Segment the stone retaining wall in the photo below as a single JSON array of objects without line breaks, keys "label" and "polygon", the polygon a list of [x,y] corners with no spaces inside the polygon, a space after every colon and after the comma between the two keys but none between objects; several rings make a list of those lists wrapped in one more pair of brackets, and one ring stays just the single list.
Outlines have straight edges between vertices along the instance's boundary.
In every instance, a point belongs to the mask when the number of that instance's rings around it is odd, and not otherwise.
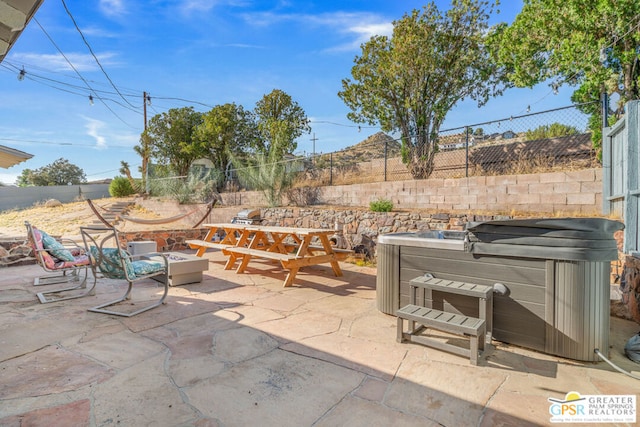
[{"label": "stone retaining wall", "polygon": [[0,240],[0,267],[14,266],[34,264],[36,261],[32,254],[33,250],[29,245],[26,238],[8,238],[4,240]]}]

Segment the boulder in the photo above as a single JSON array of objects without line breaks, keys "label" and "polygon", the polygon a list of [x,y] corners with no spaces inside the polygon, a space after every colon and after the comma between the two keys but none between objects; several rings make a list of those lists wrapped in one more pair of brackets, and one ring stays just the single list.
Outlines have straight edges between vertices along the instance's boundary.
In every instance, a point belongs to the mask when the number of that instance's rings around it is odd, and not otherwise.
[{"label": "boulder", "polygon": [[45,207],[49,208],[52,207],[58,207],[62,206],[62,203],[56,199],[50,199],[45,202]]}]

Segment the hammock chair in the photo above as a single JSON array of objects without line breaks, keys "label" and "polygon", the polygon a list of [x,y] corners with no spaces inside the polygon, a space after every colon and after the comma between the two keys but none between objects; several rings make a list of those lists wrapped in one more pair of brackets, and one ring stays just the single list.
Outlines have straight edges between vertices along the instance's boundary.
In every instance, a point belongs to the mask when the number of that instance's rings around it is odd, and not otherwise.
[{"label": "hammock chair", "polygon": [[[124,215],[118,215],[117,217],[127,221],[143,224],[164,224],[174,222],[191,215],[200,210],[199,208],[196,208],[191,211],[166,218],[149,219],[137,218]],[[217,201],[217,199],[212,199],[207,205],[206,211],[199,221],[191,227],[196,229],[207,218]],[[109,227],[114,227],[114,225],[108,222],[100,213],[97,209],[95,204],[89,199],[86,200],[93,212],[101,222]]]}]

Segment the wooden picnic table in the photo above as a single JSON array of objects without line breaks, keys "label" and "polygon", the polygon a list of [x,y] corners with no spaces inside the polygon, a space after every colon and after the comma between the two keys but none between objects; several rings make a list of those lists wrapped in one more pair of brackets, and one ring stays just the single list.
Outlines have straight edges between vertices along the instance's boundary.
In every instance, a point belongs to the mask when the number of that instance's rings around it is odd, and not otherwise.
[{"label": "wooden picnic table", "polygon": [[209,223],[201,225],[204,228],[209,228],[205,236],[202,240],[187,240],[186,243],[193,249],[197,249],[196,256],[202,256],[208,248],[218,249],[222,249],[227,246],[238,246],[238,236],[241,235],[243,229],[247,226],[246,224],[230,223]]},{"label": "wooden picnic table", "polygon": [[[299,269],[306,266],[329,263],[336,277],[342,276],[342,271],[338,262],[344,260],[353,251],[333,248],[328,238],[336,231],[329,229],[305,228],[223,223],[203,224],[210,229],[202,241],[188,241],[189,245],[197,251],[196,256],[202,256],[208,248],[218,248],[229,257],[225,266],[227,270],[232,269],[239,260],[236,273],[243,273],[252,258],[260,258],[278,261],[288,273],[284,283],[284,287],[291,286]],[[220,236],[221,229],[225,233],[218,241],[213,241],[216,234]]]}]

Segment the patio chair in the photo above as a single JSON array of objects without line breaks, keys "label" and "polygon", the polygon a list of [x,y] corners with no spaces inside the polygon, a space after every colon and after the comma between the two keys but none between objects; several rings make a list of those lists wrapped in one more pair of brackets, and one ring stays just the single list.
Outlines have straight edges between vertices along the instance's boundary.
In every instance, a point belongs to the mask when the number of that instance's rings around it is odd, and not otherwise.
[{"label": "patio chair", "polygon": [[[49,274],[34,278],[34,286],[39,286],[75,282],[79,282],[71,287],[62,288],[36,293],[41,303],[47,303],[78,298],[95,294],[94,285],[87,288],[87,277],[90,260],[84,249],[79,246],[73,241],[69,239],[55,239],[45,232],[25,221],[28,240],[38,264]],[[78,292],[79,288],[83,290]]]},{"label": "patio chair", "polygon": [[[128,286],[124,294],[120,298],[89,309],[89,311],[127,317],[130,317],[162,305],[168,293],[169,280],[168,273],[168,262],[166,257],[159,253],[150,253],[133,256],[120,247],[120,241],[116,227],[88,226],[79,228],[86,248],[91,258],[90,264],[95,278],[99,272],[106,279],[123,279],[128,282]],[[109,308],[131,298],[131,294],[134,283],[148,278],[153,278],[162,284],[164,288],[161,297],[150,304],[146,305],[131,312],[117,311]],[[162,263],[144,258],[156,257],[162,259]]]}]

